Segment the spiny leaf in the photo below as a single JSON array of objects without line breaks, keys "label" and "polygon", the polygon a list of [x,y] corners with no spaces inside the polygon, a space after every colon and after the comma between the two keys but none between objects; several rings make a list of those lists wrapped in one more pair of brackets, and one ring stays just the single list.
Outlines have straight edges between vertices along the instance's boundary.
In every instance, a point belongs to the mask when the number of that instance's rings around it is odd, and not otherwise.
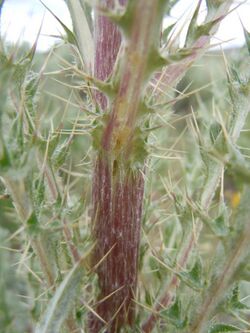
[{"label": "spiny leaf", "polygon": [[249,112],[249,107],[250,85],[250,80],[243,80],[238,73],[239,72],[232,67],[228,72],[227,79],[228,77],[228,84],[230,96],[232,103],[232,112],[230,116],[229,130],[228,131],[232,138],[233,142],[236,142],[240,134],[240,132],[245,122],[245,120]]},{"label": "spiny leaf", "polygon": [[197,217],[201,219],[201,221],[205,223],[208,227],[216,236],[221,237],[227,236],[229,232],[228,221],[227,208],[223,205],[220,206],[220,211],[217,217],[213,218],[205,214],[204,213],[202,209],[197,205],[193,206],[195,207],[190,207],[192,208],[194,213]]},{"label": "spiny leaf", "polygon": [[24,92],[25,104],[31,116],[35,116],[36,105],[37,100],[36,102],[37,93],[40,81],[40,77],[38,74],[31,72],[30,71],[26,77],[24,84]]},{"label": "spiny leaf", "polygon": [[201,260],[198,256],[198,258],[191,270],[188,272],[184,272],[178,273],[178,275],[182,281],[188,285],[188,286],[197,291],[199,291],[201,290],[203,286],[202,275],[202,265]]},{"label": "spiny leaf", "polygon": [[45,188],[44,177],[43,175],[39,177],[40,178],[34,180],[32,186],[32,192],[34,208],[36,211],[36,213],[39,213],[45,198]]},{"label": "spiny leaf", "polygon": [[0,167],[2,168],[0,168],[2,172],[7,170],[10,166],[11,168],[11,161],[8,150],[5,143],[3,138],[1,134],[0,135]]},{"label": "spiny leaf", "polygon": [[194,50],[191,48],[182,48],[180,49],[179,49],[174,53],[167,55],[166,60],[166,64],[173,62],[177,62],[182,60],[190,56],[194,53]]},{"label": "spiny leaf", "polygon": [[172,194],[173,196],[175,208],[178,218],[178,219],[181,224],[183,228],[187,228],[188,224],[190,227],[190,223],[192,220],[192,211],[190,207],[185,203],[185,198],[184,198],[180,195],[176,194]]},{"label": "spiny leaf", "polygon": [[147,291],[149,290],[145,289],[145,301],[147,305],[152,306],[153,302],[152,296],[151,296],[150,292]]},{"label": "spiny leaf", "polygon": [[230,154],[230,160],[228,163],[229,168],[232,170],[237,180],[244,183],[250,183],[250,166],[249,164],[239,150],[231,144],[228,145],[228,150]]},{"label": "spiny leaf", "polygon": [[[186,39],[186,45],[189,46],[203,36],[208,36],[213,32],[213,28],[217,26],[224,18],[225,14],[220,15],[219,17],[213,18],[213,15],[211,15],[212,19],[211,20],[207,20],[204,24],[198,25],[197,24],[197,20],[200,8],[201,2],[203,2],[199,0],[196,9],[189,25],[189,26]],[[216,8],[221,6],[221,2],[220,4],[213,7],[214,6],[208,6],[208,10],[210,13],[212,12],[216,13]]]},{"label": "spiny leaf", "polygon": [[215,333],[232,332],[238,332],[242,330],[232,325],[222,324],[217,324],[212,326],[211,326],[208,332],[209,333]]},{"label": "spiny leaf", "polygon": [[242,26],[245,38],[247,49],[248,47],[248,52],[250,56],[250,34],[243,25],[242,23]]},{"label": "spiny leaf", "polygon": [[[77,40],[77,45],[79,46],[79,50],[84,62],[87,67],[89,72],[91,72],[91,68],[93,68],[94,50],[94,45],[93,38],[91,32],[91,28],[89,25],[89,21],[85,14],[86,10],[86,6],[78,0],[72,1],[66,0],[67,4],[72,17],[74,28],[76,34]],[[75,35],[74,38],[75,40]]]},{"label": "spiny leaf", "polygon": [[173,325],[178,329],[183,329],[187,324],[187,318],[186,316],[183,320],[182,315],[182,306],[180,301],[178,297],[177,297],[173,305],[167,310],[162,311],[161,314],[161,315],[169,321]]},{"label": "spiny leaf", "polygon": [[49,138],[40,138],[36,139],[36,141],[41,152],[44,153],[47,149],[47,155],[49,160],[51,158],[54,152],[58,146],[59,145],[60,135],[58,134],[52,134],[54,135]]},{"label": "spiny leaf", "polygon": [[15,142],[16,148],[15,155],[23,154],[25,150],[24,143],[24,139],[23,120],[23,116],[21,113],[17,115],[13,122],[11,126],[9,138],[16,138],[12,141]]},{"label": "spiny leaf", "polygon": [[229,231],[229,229],[226,223],[226,218],[224,214],[221,214],[213,220],[211,221],[210,225],[212,230],[216,235],[216,236],[220,237],[224,237],[228,235]]},{"label": "spiny leaf", "polygon": [[160,268],[158,262],[156,262],[155,258],[150,258],[149,263],[150,268],[154,273],[154,274],[159,281],[161,281],[162,277]]},{"label": "spiny leaf", "polygon": [[35,333],[57,333],[61,332],[61,327],[67,316],[70,310],[73,303],[77,296],[77,292],[81,282],[85,268],[84,267],[84,262],[92,249],[91,247],[86,255],[75,265],[67,275],[56,291],[54,295],[50,301],[46,310],[36,328]]},{"label": "spiny leaf", "polygon": [[40,233],[40,228],[39,223],[36,216],[35,212],[33,211],[29,218],[28,219],[26,223],[27,223],[28,230],[29,234],[34,236],[35,235],[36,235]]},{"label": "spiny leaf", "polygon": [[248,310],[249,308],[249,307],[241,302],[240,303],[239,296],[239,284],[236,284],[236,285],[233,289],[230,297],[228,301],[228,306],[230,310],[235,311],[244,310]]},{"label": "spiny leaf", "polygon": [[129,162],[132,169],[136,169],[139,167],[143,166],[143,164],[147,155],[148,155],[148,150],[147,152],[145,141],[146,143],[145,133],[143,133],[138,127],[135,131],[135,136],[133,140],[132,147],[132,153],[130,158],[128,162]]},{"label": "spiny leaf", "polygon": [[55,169],[56,170],[60,167],[62,166],[66,159],[68,155],[70,143],[69,140],[64,140],[66,141],[56,147],[52,154],[51,159],[53,166]]},{"label": "spiny leaf", "polygon": [[26,57],[25,57],[13,66],[14,70],[13,74],[13,78],[18,87],[19,91],[21,91],[23,84],[24,81],[29,70],[30,70],[31,64],[31,60]]},{"label": "spiny leaf", "polygon": [[206,23],[199,26],[197,28],[195,31],[194,36],[194,40],[197,40],[199,37],[204,36],[209,36],[212,29],[215,26],[224,19],[224,15],[223,15],[219,17]]},{"label": "spiny leaf", "polygon": [[187,34],[185,45],[187,46],[193,43],[194,41],[195,34],[197,27],[197,22],[198,16],[200,9],[201,4],[201,0],[199,0],[192,18],[189,25],[188,29]]},{"label": "spiny leaf", "polygon": [[163,44],[166,44],[170,34],[171,33],[173,29],[176,24],[177,23],[174,23],[172,24],[165,29],[164,30],[162,34],[162,40]]},{"label": "spiny leaf", "polygon": [[36,52],[37,46],[38,41],[40,36],[43,24],[43,19],[40,25],[40,27],[37,34],[35,41],[32,46],[31,48],[26,56],[26,58],[30,60],[31,61],[32,61]]},{"label": "spiny leaf", "polygon": [[40,0],[40,1],[43,5],[54,17],[60,24],[64,30],[66,34],[67,38],[67,41],[72,44],[75,45],[77,45],[77,41],[74,34],[60,19],[54,14],[52,10],[43,3],[44,2]]},{"label": "spiny leaf", "polygon": [[222,130],[222,127],[220,123],[216,122],[215,122],[211,124],[209,132],[210,136],[210,138],[213,145],[220,134]]}]

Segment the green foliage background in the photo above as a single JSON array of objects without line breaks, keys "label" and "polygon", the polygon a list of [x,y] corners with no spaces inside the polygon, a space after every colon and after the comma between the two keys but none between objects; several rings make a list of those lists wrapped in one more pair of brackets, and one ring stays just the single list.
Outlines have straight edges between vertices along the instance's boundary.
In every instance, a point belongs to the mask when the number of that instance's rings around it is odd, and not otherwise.
[{"label": "green foliage background", "polygon": [[[73,260],[62,233],[65,219],[70,228],[74,244],[82,255],[87,251],[91,242],[90,229],[90,213],[92,162],[95,153],[91,147],[91,132],[95,127],[99,117],[90,106],[89,96],[79,86],[90,84],[72,70],[79,62],[69,45],[59,44],[48,54],[33,53],[27,45],[8,45],[2,39],[0,51],[0,175],[2,180],[0,190],[0,332],[9,333],[33,332],[33,327],[39,320],[53,294],[53,289],[46,286],[40,266],[31,246],[32,242],[45,244],[46,251],[58,284],[62,281],[73,265]],[[152,130],[148,143],[149,157],[144,210],[140,264],[138,303],[143,304],[138,311],[138,324],[146,317],[148,311],[143,308],[151,308],[175,269],[178,251],[185,243],[185,237],[193,226],[195,218],[200,217],[204,224],[201,236],[187,269],[178,275],[182,282],[173,305],[170,309],[161,311],[162,321],[159,331],[164,331],[164,322],[168,323],[168,333],[185,331],[186,323],[195,315],[206,289],[219,273],[241,223],[237,217],[244,185],[249,182],[250,120],[248,116],[237,146],[242,155],[228,151],[226,145],[217,147],[221,158],[232,153],[233,161],[225,168],[224,183],[216,191],[208,216],[195,204],[204,183],[208,159],[217,162],[218,156],[207,148],[221,135],[221,125],[226,124],[234,106],[229,94],[237,83],[249,91],[249,83],[244,87],[249,69],[249,57],[247,46],[236,50],[209,52],[190,69],[175,90],[168,91],[169,96],[150,123]],[[217,305],[217,315],[208,332],[244,331],[249,328],[250,287],[249,278],[249,255],[242,253],[243,262],[238,265],[235,283],[230,285],[223,298]],[[6,179],[10,181],[14,193],[26,203],[31,214],[26,224],[22,224],[22,214],[17,215],[10,192],[5,187]],[[95,274],[87,273],[81,286],[81,292],[86,303],[92,304],[93,291],[97,294],[97,284]],[[88,308],[78,299],[74,311],[74,315],[83,326]],[[56,185],[61,189],[55,198],[45,179],[45,165],[49,168]]]}]

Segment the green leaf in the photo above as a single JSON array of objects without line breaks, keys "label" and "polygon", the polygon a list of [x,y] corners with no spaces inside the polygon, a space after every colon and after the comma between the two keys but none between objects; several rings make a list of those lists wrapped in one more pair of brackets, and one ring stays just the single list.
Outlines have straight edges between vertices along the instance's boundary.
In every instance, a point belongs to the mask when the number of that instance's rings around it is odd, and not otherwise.
[{"label": "green leaf", "polygon": [[153,304],[152,296],[151,295],[148,291],[149,290],[145,289],[145,300],[146,304],[150,306],[150,308]]},{"label": "green leaf", "polygon": [[138,128],[134,130],[136,131],[135,132],[132,144],[132,147],[130,159],[127,161],[129,162],[131,167],[135,170],[143,166],[146,158],[148,155],[148,151],[147,151],[145,134]]},{"label": "green leaf", "polygon": [[40,232],[40,228],[39,223],[36,216],[35,212],[33,211],[29,218],[28,219],[26,223],[27,223],[28,230],[30,234],[31,235],[36,235]]},{"label": "green leaf", "polygon": [[173,305],[167,310],[165,310],[161,312],[161,317],[162,315],[164,319],[165,318],[174,326],[178,329],[182,329],[187,326],[187,323],[188,321],[186,316],[183,320],[182,315],[182,306],[180,301],[177,297]]},{"label": "green leaf", "polygon": [[160,281],[162,281],[162,276],[158,262],[155,262],[157,261],[153,258],[150,258],[149,260],[149,264],[150,268],[153,272],[155,277]]},{"label": "green leaf", "polygon": [[226,218],[225,214],[221,214],[209,223],[212,230],[215,234],[216,236],[220,237],[224,237],[228,235],[229,231],[229,229],[226,223],[227,217]]},{"label": "green leaf", "polygon": [[217,324],[212,326],[211,326],[208,332],[209,333],[215,333],[232,332],[238,332],[242,330],[232,325],[222,324]]},{"label": "green leaf", "polygon": [[[73,1],[66,0],[72,19],[77,39],[77,43],[79,50],[84,62],[88,69],[90,73],[93,67],[94,51],[94,44],[92,34],[91,35],[90,16],[88,21],[88,15],[89,13],[87,9],[86,5],[83,4],[81,0],[77,0]],[[74,38],[76,41],[75,37]]]},{"label": "green leaf", "polygon": [[226,205],[222,204],[220,204],[220,209],[217,217],[213,218],[205,214],[204,213],[202,209],[198,206],[196,206],[194,212],[197,216],[197,217],[201,219],[214,234],[219,237],[223,237],[227,236],[230,230],[228,226],[228,213]]},{"label": "green leaf", "polygon": [[35,333],[57,333],[62,332],[61,327],[67,316],[74,302],[78,295],[77,292],[80,286],[81,281],[83,277],[84,269],[84,262],[86,258],[90,253],[94,247],[91,247],[87,253],[71,270],[67,275],[56,291],[49,303],[47,309],[43,315],[35,330]]},{"label": "green leaf", "polygon": [[26,58],[24,58],[17,63],[13,65],[14,72],[13,73],[13,79],[17,86],[17,87],[20,92],[21,93],[24,81],[27,74],[30,69],[31,63],[30,59]]},{"label": "green leaf", "polygon": [[3,139],[0,133],[0,166],[1,172],[8,170],[11,166],[11,162],[9,154],[7,148]]},{"label": "green leaf", "polygon": [[174,200],[175,209],[178,216],[178,219],[182,225],[185,225],[187,221],[189,221],[191,216],[191,212],[190,208],[185,205],[185,200],[178,194],[174,194],[173,198]]},{"label": "green leaf", "polygon": [[51,159],[53,166],[55,170],[59,169],[59,167],[61,167],[65,161],[68,155],[70,142],[69,140],[65,140],[62,144],[58,145],[53,152]]},{"label": "green leaf", "polygon": [[246,43],[246,47],[247,45],[249,56],[250,54],[250,33],[246,30],[244,26],[242,25],[244,33]]},{"label": "green leaf", "polygon": [[162,34],[162,40],[163,44],[166,44],[170,34],[172,31],[172,30],[176,24],[177,23],[174,23],[172,24],[165,29],[164,30]]},{"label": "green leaf", "polygon": [[195,41],[196,35],[196,30],[198,29],[197,22],[198,16],[200,9],[201,4],[201,0],[199,0],[195,10],[193,16],[191,20],[188,28],[186,40],[185,45],[186,47],[190,45]]},{"label": "green leaf", "polygon": [[60,144],[60,135],[58,134],[52,135],[52,136],[44,138],[36,138],[36,142],[41,153],[43,156],[46,152],[48,158],[48,162],[51,160],[53,155],[58,148]]},{"label": "green leaf", "polygon": [[15,143],[17,147],[16,148],[16,153],[22,154],[25,152],[24,141],[24,129],[23,120],[23,116],[22,114],[18,114],[16,118],[13,122],[12,127],[10,133],[10,138],[13,134],[13,137],[15,137]]},{"label": "green leaf", "polygon": [[228,82],[229,92],[232,103],[232,111],[230,116],[229,129],[228,131],[232,139],[233,143],[236,142],[245,123],[246,118],[249,112],[249,107],[250,85],[250,79],[246,80],[241,78],[240,73],[232,67],[228,72]]},{"label": "green leaf", "polygon": [[188,285],[191,288],[197,291],[201,291],[201,288],[202,290],[204,284],[202,278],[202,263],[200,258],[198,256],[198,258],[191,270],[188,272],[184,272],[178,273],[178,275],[182,281]]},{"label": "green leaf", "polygon": [[220,123],[216,122],[215,122],[211,124],[209,131],[210,137],[212,144],[214,144],[216,140],[219,136],[222,131],[222,128]]},{"label": "green leaf", "polygon": [[230,310],[235,311],[244,310],[248,310],[249,308],[249,307],[241,302],[240,303],[239,296],[239,284],[237,283],[235,287],[233,289],[230,297],[228,301],[228,306]]},{"label": "green leaf", "polygon": [[77,45],[77,41],[75,36],[73,32],[56,16],[50,8],[49,8],[40,0],[40,1],[43,5],[54,17],[60,24],[64,30],[66,34],[67,38],[67,41],[72,44],[75,45]]},{"label": "green leaf", "polygon": [[194,40],[196,40],[202,36],[209,36],[213,28],[224,19],[225,15],[221,15],[221,16],[215,19],[201,25],[197,27],[197,28],[194,33]]},{"label": "green leaf", "polygon": [[230,157],[230,161],[229,159],[228,165],[231,170],[234,173],[235,177],[239,183],[241,182],[246,183],[250,183],[250,165],[248,162],[237,147],[229,143],[228,146],[228,150]]},{"label": "green leaf", "polygon": [[40,81],[40,75],[37,74],[33,72],[29,72],[27,76],[24,85],[24,96],[25,104],[29,113],[32,117],[33,118],[35,117],[35,113],[37,104],[37,94]]},{"label": "green leaf", "polygon": [[34,180],[32,185],[32,189],[33,203],[35,210],[38,215],[41,208],[45,198],[45,186],[44,177],[43,175],[37,179]]}]

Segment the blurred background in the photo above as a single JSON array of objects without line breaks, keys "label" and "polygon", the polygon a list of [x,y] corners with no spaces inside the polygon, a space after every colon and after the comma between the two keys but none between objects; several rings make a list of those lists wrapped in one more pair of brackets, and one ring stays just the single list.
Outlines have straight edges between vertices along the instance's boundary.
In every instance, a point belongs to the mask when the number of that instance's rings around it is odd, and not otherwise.
[{"label": "blurred background", "polygon": [[[32,44],[35,40],[42,23],[41,37],[39,37],[38,50],[45,51],[53,45],[55,41],[55,35],[59,35],[63,33],[61,26],[57,21],[44,7],[40,0],[6,0],[2,10],[2,15],[1,32],[5,37],[7,41],[16,42],[27,41]],[[235,0],[233,7],[240,6],[224,19],[212,43],[217,44],[223,41],[223,47],[228,48],[238,46],[242,46],[244,42],[244,37],[240,20],[248,31],[250,28],[250,0],[243,1]],[[198,1],[188,0],[182,0],[175,6],[171,12],[171,16],[164,21],[166,25],[170,24],[178,20],[180,27],[185,21],[187,22]],[[72,24],[66,4],[63,0],[44,0],[43,3],[47,6],[70,28],[72,28]],[[202,4],[200,15],[200,20],[205,14],[205,0]],[[183,29],[182,42],[185,37],[185,29]]]},{"label": "blurred background", "polygon": [[[86,94],[79,89],[80,85],[86,84],[83,79],[65,68],[78,64],[78,60],[71,47],[61,40],[64,32],[60,24],[39,0],[5,0],[1,15],[1,51],[6,57],[6,72],[0,70],[0,111],[3,111],[3,133],[14,153],[18,144],[15,140],[15,121],[17,105],[22,102],[20,84],[27,87],[42,69],[43,75],[36,92],[31,91],[30,115],[40,140],[38,149],[44,154],[48,154],[48,160],[53,167],[65,192],[65,206],[63,212],[74,226],[74,236],[78,243],[80,251],[85,238],[89,236],[90,208],[93,152],[90,129],[94,127],[93,115],[87,111],[89,107]],[[152,126],[156,128],[149,140],[148,145],[151,156],[149,164],[151,175],[147,181],[145,201],[144,228],[148,238],[142,237],[141,252],[147,247],[148,239],[157,252],[167,257],[175,253],[181,238],[181,227],[178,221],[173,203],[169,196],[169,191],[180,195],[186,191],[195,199],[196,191],[200,190],[204,175],[198,144],[190,120],[194,113],[199,127],[207,136],[209,126],[218,119],[218,115],[225,121],[232,107],[228,91],[228,85],[226,72],[227,66],[236,68],[240,76],[249,66],[249,57],[245,43],[242,25],[250,32],[250,0],[234,2],[232,9],[240,6],[225,18],[212,41],[214,47],[201,59],[195,63],[178,85],[176,90],[172,89],[161,96],[166,106],[153,121]],[[39,318],[47,300],[41,280],[43,276],[23,226],[15,211],[12,201],[0,181],[0,333],[33,333],[34,324]],[[165,28],[178,20],[177,25],[183,28],[177,42],[184,46],[186,29],[191,15],[199,1],[181,0],[164,21]],[[146,289],[152,290],[153,300],[161,289],[166,273],[156,262],[142,265],[142,275],[147,276],[142,283]],[[226,202],[233,216],[239,202],[240,183],[229,173],[225,173],[224,191]],[[44,4],[71,30],[72,23],[64,0],[43,0]],[[40,27],[41,33],[38,39],[37,48],[29,73],[18,81],[14,75],[23,65],[22,60],[36,40]],[[213,257],[214,235],[205,227],[201,236],[200,251],[205,261]],[[47,198],[42,203],[41,219],[46,222],[57,215],[59,208]],[[248,119],[238,144],[245,157],[249,159],[250,119]],[[23,173],[32,173],[32,190],[40,179],[41,173],[31,164],[24,167]],[[241,284],[240,293],[250,307],[249,284]],[[203,0],[199,18],[201,22],[205,14],[205,1]],[[215,195],[215,203],[220,194],[218,189]],[[60,226],[60,217],[55,221]],[[49,232],[49,236],[54,237],[53,232]],[[149,269],[156,274],[148,274]],[[32,145],[26,149],[32,151]],[[212,209],[217,209],[216,202]],[[84,314],[79,311],[79,318]],[[71,266],[67,262],[66,269]]]}]

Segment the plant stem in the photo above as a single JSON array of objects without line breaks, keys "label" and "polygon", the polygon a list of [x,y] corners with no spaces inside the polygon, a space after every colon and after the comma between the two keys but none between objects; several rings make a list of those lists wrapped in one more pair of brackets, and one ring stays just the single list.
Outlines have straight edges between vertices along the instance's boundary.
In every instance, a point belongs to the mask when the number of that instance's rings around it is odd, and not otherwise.
[{"label": "plant stem", "polygon": [[[107,17],[100,15],[96,11],[95,16],[95,39],[94,37],[95,49],[94,74],[96,78],[105,81],[109,77],[112,72],[117,56],[121,43],[121,35],[119,30],[117,26],[108,19]],[[96,95],[96,99],[102,110],[105,110],[107,106],[107,99],[102,93],[98,92]],[[103,0],[99,3],[106,7],[111,10],[114,6],[114,0]],[[125,4],[127,0],[124,0],[120,3]]]},{"label": "plant stem", "polygon": [[[104,244],[102,237],[107,233],[111,234],[110,222],[111,218],[111,178],[109,167],[104,160],[103,161],[101,156],[98,156],[95,165],[93,188],[93,228],[94,238],[98,241],[96,251],[95,249],[94,264],[102,259],[105,254],[109,252],[110,242],[107,238]],[[106,80],[112,72],[121,43],[121,35],[116,25],[110,21],[107,17],[100,15],[96,11],[95,16],[95,58],[94,71],[95,77],[101,80]],[[104,284],[109,284],[108,281],[112,272],[111,267],[105,273],[105,268],[102,269],[103,265],[101,265],[98,270],[99,282],[101,286],[101,292],[100,299],[110,294],[113,290],[108,291],[108,287],[105,288]],[[99,331],[103,325],[91,312],[89,318],[89,331],[95,333]],[[95,94],[97,103],[104,112],[107,107],[107,99],[100,91]],[[104,319],[108,316],[104,312],[106,303],[102,302],[96,310],[100,316]],[[110,0],[106,0],[99,3],[110,9],[114,6],[114,1]],[[109,255],[109,265],[112,263]],[[109,314],[109,317],[113,317],[113,313]],[[106,289],[106,295],[104,295],[104,289]],[[107,312],[111,312],[108,308]]]},{"label": "plant stem", "polygon": [[[97,242],[94,258],[94,263],[98,266],[96,270],[99,280],[100,292],[96,311],[108,324],[110,333],[118,332],[122,327],[134,325],[135,311],[133,301],[136,294],[138,262],[138,256],[142,207],[144,188],[144,163],[146,156],[140,161],[134,149],[140,141],[136,128],[140,103],[144,87],[148,77],[149,56],[159,35],[159,14],[161,7],[161,1],[140,0],[132,3],[132,15],[131,32],[126,46],[124,55],[120,62],[120,75],[117,94],[114,100],[99,144],[100,148],[95,166],[93,189],[93,231],[94,237]],[[106,35],[106,39],[97,36],[96,59],[96,66],[102,66],[94,72],[103,79],[109,75],[115,58],[114,53],[114,45],[117,54],[121,39],[117,35],[117,29],[111,22],[106,25],[107,19],[97,19],[98,27],[101,36]],[[96,333],[101,330],[103,324],[97,317],[90,315],[90,331]],[[108,63],[100,61],[99,51],[102,54],[110,51],[107,42],[113,47],[112,54],[107,57]],[[107,105],[102,96],[98,97],[98,101],[104,109]],[[113,35],[113,40],[108,37]]]},{"label": "plant stem", "polygon": [[[97,264],[112,249],[108,256],[98,267],[97,271],[101,292],[98,300],[105,298],[105,302],[100,303],[97,309],[98,314],[107,322],[111,323],[111,332],[115,332],[126,323],[131,325],[132,312],[129,310],[131,301],[126,301],[131,299],[130,292],[126,290],[129,282],[130,289],[135,293],[137,280],[136,273],[124,271],[126,260],[126,254],[133,250],[135,266],[131,261],[129,267],[137,267],[138,251],[139,238],[129,242],[127,247],[121,240],[128,230],[121,224],[131,218],[120,215],[122,210],[117,199],[126,198],[127,189],[133,193],[139,193],[135,197],[143,197],[139,192],[143,192],[144,185],[137,185],[143,183],[143,179],[139,180],[140,172],[136,173],[129,168],[127,162],[133,153],[132,148],[138,140],[135,136],[139,105],[144,87],[147,81],[149,55],[157,49],[155,42],[159,28],[157,25],[158,11],[161,5],[161,1],[154,3],[150,1],[137,1],[136,5],[130,2],[133,9],[133,16],[130,33],[123,58],[120,62],[120,80],[118,86],[118,92],[114,100],[107,120],[101,138],[99,155],[97,159],[93,187],[93,201],[94,207],[93,212],[94,236],[97,241],[95,260]],[[193,53],[178,65],[170,65],[166,71],[168,83],[175,83],[193,62],[204,50],[210,41],[210,36],[202,36],[193,44]],[[110,73],[112,65],[110,60],[116,57],[108,57],[108,64],[101,65],[100,58],[97,54],[96,61],[97,68],[96,73],[101,79],[107,78]],[[134,236],[140,228],[137,224],[140,220],[142,205],[136,201],[132,212],[138,212],[140,217],[130,221],[131,230],[135,229]],[[193,236],[191,236],[190,241],[180,260],[180,265],[185,265],[194,244]],[[91,324],[92,332],[98,332],[102,324],[96,317]],[[229,8],[231,0],[225,5],[220,6],[218,11],[215,15],[219,16]],[[107,51],[108,40],[103,43],[103,49],[97,40],[96,50],[100,49],[100,53]],[[96,99],[105,108],[108,104],[102,95]],[[220,178],[221,172],[211,183],[216,187]],[[173,286],[179,285],[175,275],[169,285]],[[115,42],[108,41],[117,46],[116,55],[118,50],[119,37]],[[123,214],[131,215],[130,203],[127,210]],[[108,282],[107,278],[116,266],[115,273],[111,275]],[[97,28],[109,35],[105,29],[101,29],[102,23]],[[101,33],[100,43],[103,42],[104,33]],[[208,207],[212,196],[206,199]],[[135,184],[135,192],[129,188]],[[119,244],[123,244],[120,248],[124,251],[120,253]],[[121,254],[125,257],[124,261],[120,258]],[[125,275],[133,277],[126,280]],[[173,298],[164,296],[164,300]],[[124,276],[118,274],[120,270]],[[143,168],[137,171],[144,172]],[[114,313],[116,317],[115,322],[113,317]],[[112,22],[108,27],[112,28]],[[202,202],[206,201],[202,197]]]}]

